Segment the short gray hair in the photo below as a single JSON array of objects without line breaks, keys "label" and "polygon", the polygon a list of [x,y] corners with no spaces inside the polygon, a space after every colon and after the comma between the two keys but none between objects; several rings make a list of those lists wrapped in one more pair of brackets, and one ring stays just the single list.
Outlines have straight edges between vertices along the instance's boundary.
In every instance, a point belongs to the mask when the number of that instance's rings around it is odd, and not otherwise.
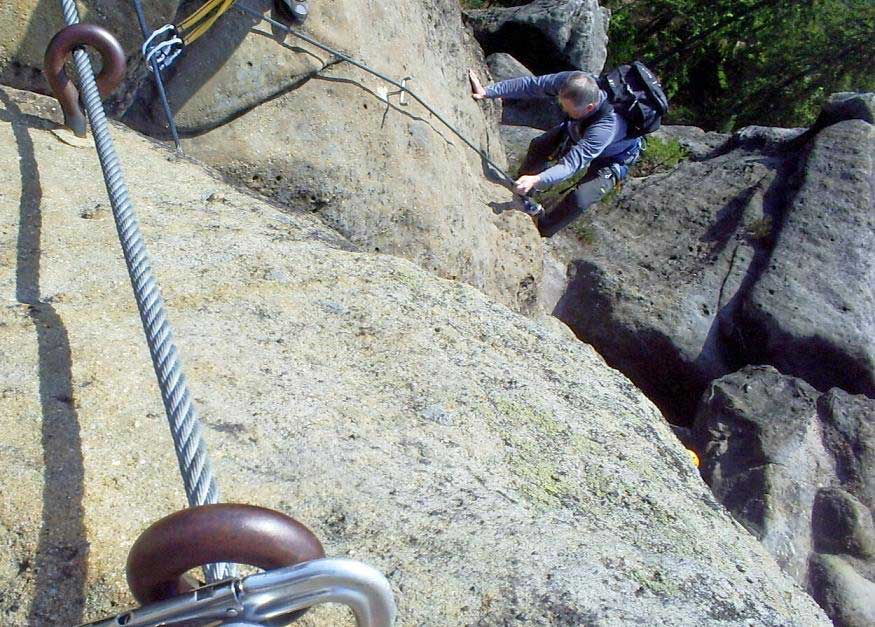
[{"label": "short gray hair", "polygon": [[595,80],[590,76],[583,72],[574,72],[568,78],[565,83],[559,91],[559,97],[570,100],[577,107],[582,109],[591,104],[598,105],[599,95],[599,88]]}]

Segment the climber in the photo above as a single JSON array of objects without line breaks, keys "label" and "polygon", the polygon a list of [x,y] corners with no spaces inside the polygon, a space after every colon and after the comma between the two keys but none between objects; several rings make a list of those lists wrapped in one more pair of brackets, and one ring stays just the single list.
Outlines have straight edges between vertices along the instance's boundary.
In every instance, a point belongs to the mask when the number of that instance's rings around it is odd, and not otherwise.
[{"label": "climber", "polygon": [[[586,174],[553,210],[537,218],[537,227],[542,237],[550,237],[581,215],[589,206],[603,198],[627,175],[629,166],[638,159],[642,146],[641,137],[627,137],[627,121],[617,113],[594,75],[578,71],[569,71],[540,76],[521,77],[498,82],[484,89],[473,70],[468,70],[473,99],[496,98],[518,99],[555,97],[569,119],[534,139],[531,143],[514,188],[516,194],[524,196],[535,190],[542,191],[586,170]],[[558,159],[556,164],[548,168],[548,161]]]}]

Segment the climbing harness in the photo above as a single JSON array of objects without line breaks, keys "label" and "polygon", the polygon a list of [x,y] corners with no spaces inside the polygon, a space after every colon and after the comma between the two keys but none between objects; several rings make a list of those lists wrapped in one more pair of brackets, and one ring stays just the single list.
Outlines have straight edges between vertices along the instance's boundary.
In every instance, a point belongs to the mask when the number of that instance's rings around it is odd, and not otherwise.
[{"label": "climbing harness", "polygon": [[[60,0],[67,26],[53,38],[45,55],[48,81],[62,105],[68,125],[84,134],[85,117],[79,103],[79,93],[64,73],[64,59],[72,51],[88,119],[91,126],[121,246],[160,390],[190,508],[155,523],[136,542],[128,559],[128,582],[138,601],[147,605],[96,624],[107,625],[149,625],[164,624],[252,626],[293,619],[311,605],[333,600],[348,604],[356,614],[360,627],[390,627],[396,612],[391,590],[384,577],[369,567],[346,560],[324,560],[321,544],[303,525],[280,513],[245,505],[218,504],[219,494],[199,419],[184,376],[163,303],[110,133],[101,98],[124,74],[124,56],[117,41],[104,28],[80,24],[75,0]],[[183,597],[176,596],[195,587],[186,582],[184,572],[202,565],[209,585]],[[236,561],[274,570],[241,579],[235,576]],[[84,45],[92,45],[102,54],[104,69],[96,79]]]},{"label": "climbing harness", "polygon": [[146,65],[152,73],[167,122],[177,151],[182,152],[181,144],[174,117],[168,101],[163,79],[162,72],[170,66],[183,50],[183,43],[174,26],[169,24],[154,31],[150,34],[144,11],[140,0],[133,0],[138,22],[145,41],[141,49]]},{"label": "climbing harness", "polygon": [[[371,74],[396,87],[398,91],[393,93],[407,94],[427,110],[466,145],[480,156],[484,161],[503,181],[512,190],[516,181],[493,161],[485,151],[477,147],[439,113],[420,97],[406,86],[406,82],[413,77],[406,77],[400,82],[395,80],[357,60],[321,42],[290,26],[281,23],[253,9],[239,1],[235,8],[257,19],[265,22],[286,33],[294,36],[342,60]],[[516,196],[521,200],[524,213],[535,216],[542,215],[544,211],[540,204],[530,196]]]}]

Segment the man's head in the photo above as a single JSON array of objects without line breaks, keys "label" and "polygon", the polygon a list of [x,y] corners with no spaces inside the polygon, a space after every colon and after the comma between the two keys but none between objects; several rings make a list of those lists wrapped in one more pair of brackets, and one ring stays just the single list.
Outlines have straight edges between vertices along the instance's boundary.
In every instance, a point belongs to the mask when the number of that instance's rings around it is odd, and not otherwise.
[{"label": "man's head", "polygon": [[599,88],[595,80],[583,72],[576,72],[571,74],[559,92],[558,96],[560,107],[573,119],[580,119],[590,115],[599,105]]}]

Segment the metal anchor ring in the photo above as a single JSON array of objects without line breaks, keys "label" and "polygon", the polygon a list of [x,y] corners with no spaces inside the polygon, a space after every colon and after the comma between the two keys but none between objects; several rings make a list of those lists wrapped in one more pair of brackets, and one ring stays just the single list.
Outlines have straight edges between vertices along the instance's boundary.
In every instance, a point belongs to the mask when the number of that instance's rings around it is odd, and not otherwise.
[{"label": "metal anchor ring", "polygon": [[123,79],[126,69],[126,64],[124,52],[117,39],[107,30],[97,25],[82,23],[65,27],[54,36],[47,47],[44,59],[44,72],[54,95],[58,100],[65,116],[65,125],[81,138],[86,136],[86,120],[79,101],[79,92],[67,75],[65,68],[67,56],[76,48],[88,45],[94,47],[101,55],[103,66],[96,79],[100,95],[104,97],[113,91]]},{"label": "metal anchor ring", "polygon": [[251,565],[267,570],[290,566],[324,557],[324,549],[314,534],[301,523],[290,517],[275,511],[255,506],[238,504],[213,504],[182,510],[159,520],[142,533],[132,547],[127,560],[127,579],[130,590],[139,603],[145,604],[173,597],[193,589],[183,577],[188,570],[210,563],[231,562]]}]

